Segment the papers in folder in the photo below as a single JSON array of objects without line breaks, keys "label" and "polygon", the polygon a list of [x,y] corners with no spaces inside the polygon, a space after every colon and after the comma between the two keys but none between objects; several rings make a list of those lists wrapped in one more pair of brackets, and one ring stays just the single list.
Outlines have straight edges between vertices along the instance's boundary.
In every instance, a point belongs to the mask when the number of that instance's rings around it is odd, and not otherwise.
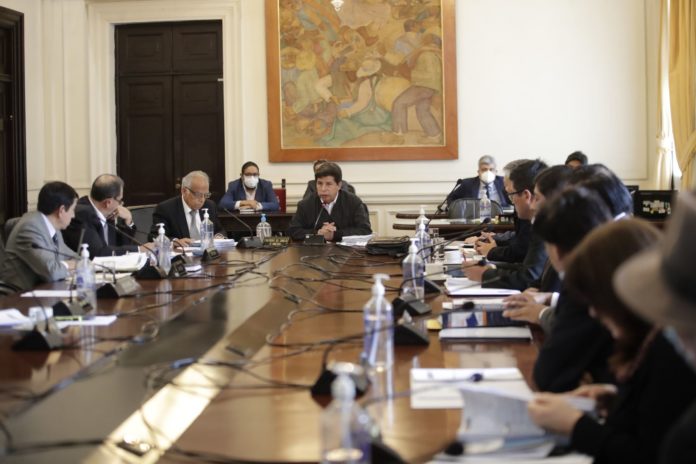
[{"label": "papers in folder", "polygon": [[147,253],[129,253],[127,254],[118,256],[96,257],[93,260],[96,270],[102,270],[104,266],[109,269],[113,269],[117,272],[134,272],[140,269],[146,264],[148,257]]},{"label": "papers in folder", "polygon": [[471,297],[476,296],[483,296],[502,297],[521,293],[517,290],[496,288],[482,288],[480,284],[467,278],[455,278],[451,277],[446,280],[445,285],[447,294],[453,296],[467,296]]},{"label": "papers in folder", "polygon": [[485,341],[508,340],[532,340],[532,335],[530,329],[526,327],[462,327],[442,329],[439,333],[440,340],[445,341]]}]

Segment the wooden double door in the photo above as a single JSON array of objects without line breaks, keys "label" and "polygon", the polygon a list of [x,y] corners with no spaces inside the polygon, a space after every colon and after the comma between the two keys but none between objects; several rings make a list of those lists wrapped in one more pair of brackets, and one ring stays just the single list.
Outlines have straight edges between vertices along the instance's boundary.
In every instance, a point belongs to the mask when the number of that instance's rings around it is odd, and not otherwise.
[{"label": "wooden double door", "polygon": [[225,189],[223,96],[222,73],[222,34],[221,21],[196,21],[190,22],[123,25],[116,28],[117,130],[118,145],[117,172],[125,181],[125,202],[130,205],[157,203],[176,194],[183,176],[192,170],[204,170],[211,178],[210,189],[215,202],[221,197]]}]

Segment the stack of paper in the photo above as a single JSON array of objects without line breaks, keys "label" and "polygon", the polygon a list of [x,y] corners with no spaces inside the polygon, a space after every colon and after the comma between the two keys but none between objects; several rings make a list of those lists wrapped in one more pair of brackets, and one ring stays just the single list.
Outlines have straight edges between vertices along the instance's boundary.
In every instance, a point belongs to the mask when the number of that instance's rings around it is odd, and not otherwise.
[{"label": "stack of paper", "polygon": [[448,295],[455,296],[488,296],[501,297],[521,293],[517,290],[492,288],[482,288],[479,282],[473,281],[467,278],[457,278],[451,277],[446,280],[445,285]]},{"label": "stack of paper", "polygon": [[340,245],[349,246],[361,247],[365,247],[370,239],[374,237],[374,234],[367,235],[362,235],[344,236],[341,242],[339,242]]},{"label": "stack of paper", "polygon": [[128,253],[128,254],[117,256],[95,257],[93,260],[96,270],[102,270],[105,268],[114,270],[117,272],[135,272],[144,266],[148,259],[148,254],[144,253]]},{"label": "stack of paper", "polygon": [[499,326],[491,326],[487,327],[459,327],[442,329],[439,333],[440,340],[445,341],[485,341],[508,340],[532,340],[532,334],[529,327]]}]

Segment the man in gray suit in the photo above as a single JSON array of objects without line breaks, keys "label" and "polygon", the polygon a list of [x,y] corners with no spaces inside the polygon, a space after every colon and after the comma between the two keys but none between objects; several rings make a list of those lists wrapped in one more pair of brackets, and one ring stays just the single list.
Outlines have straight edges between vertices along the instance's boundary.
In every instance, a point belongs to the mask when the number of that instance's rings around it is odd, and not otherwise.
[{"label": "man in gray suit", "polygon": [[38,196],[37,211],[25,213],[13,229],[8,238],[6,246],[6,257],[0,269],[0,279],[23,290],[28,290],[41,283],[58,281],[68,277],[71,266],[65,260],[70,258],[64,255],[78,257],[75,253],[64,244],[61,231],[67,228],[74,216],[78,193],[66,183],[56,181],[45,184],[40,191]]}]

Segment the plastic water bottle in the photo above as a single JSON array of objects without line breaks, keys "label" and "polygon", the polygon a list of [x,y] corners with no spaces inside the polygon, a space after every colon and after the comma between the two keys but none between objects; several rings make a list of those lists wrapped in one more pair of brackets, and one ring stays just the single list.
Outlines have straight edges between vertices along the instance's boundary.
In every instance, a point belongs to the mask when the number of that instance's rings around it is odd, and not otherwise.
[{"label": "plastic water bottle", "polygon": [[168,274],[171,268],[171,241],[166,237],[163,223],[159,223],[158,236],[155,240],[155,251],[157,258],[157,266]]},{"label": "plastic water bottle", "polygon": [[421,224],[415,238],[416,240],[415,242],[418,249],[419,254],[425,263],[430,262],[430,258],[432,254],[433,250],[432,243],[432,239],[428,233],[425,224]]},{"label": "plastic water bottle", "polygon": [[415,223],[415,230],[417,234],[421,224],[425,224],[426,231],[428,228],[429,220],[426,215],[425,212],[425,205],[421,205],[420,208],[420,213]]},{"label": "plastic water bottle", "polygon": [[479,201],[479,212],[480,220],[483,222],[486,218],[491,219],[491,200],[487,196],[483,196]]},{"label": "plastic water bottle", "polygon": [[402,295],[411,295],[419,300],[424,300],[425,293],[424,288],[424,283],[425,265],[424,260],[418,255],[418,248],[416,244],[416,238],[412,238],[411,243],[407,257],[403,260],[402,265],[403,280]]},{"label": "plastic water bottle", "polygon": [[200,246],[201,251],[204,251],[209,248],[214,246],[214,226],[212,222],[209,217],[208,209],[203,207],[204,215],[200,228],[201,243]]},{"label": "plastic water bottle", "polygon": [[365,410],[355,403],[355,385],[349,374],[356,367],[349,363],[336,363],[332,369],[338,376],[332,384],[332,394],[333,400],[322,413],[321,420],[321,440],[322,446],[321,463],[326,464],[369,464],[371,460],[371,430],[372,420]]},{"label": "plastic water bottle", "polygon": [[382,281],[390,277],[385,274],[376,274],[372,276],[375,281],[372,287],[372,296],[364,308],[364,346],[362,356],[363,365],[368,369],[377,372],[382,372],[392,367],[394,354],[393,343],[393,313],[391,304],[385,298],[385,289]]},{"label": "plastic water bottle", "polygon": [[89,304],[92,309],[96,310],[97,306],[96,295],[96,279],[94,267],[89,258],[88,244],[81,244],[82,249],[80,254],[81,258],[77,265],[75,272],[75,282],[77,298],[78,302]]},{"label": "plastic water bottle", "polygon": [[271,225],[267,221],[265,214],[262,214],[260,221],[256,228],[256,235],[262,240],[267,237],[272,237],[272,232]]}]

